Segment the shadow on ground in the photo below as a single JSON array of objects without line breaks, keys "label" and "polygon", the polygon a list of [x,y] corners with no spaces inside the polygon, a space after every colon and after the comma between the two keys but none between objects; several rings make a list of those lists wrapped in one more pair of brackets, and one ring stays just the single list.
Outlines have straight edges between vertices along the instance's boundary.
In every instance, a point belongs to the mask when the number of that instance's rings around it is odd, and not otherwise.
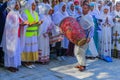
[{"label": "shadow on ground", "polygon": [[87,63],[87,70],[85,72],[81,72],[79,71],[75,68],[74,67],[77,63],[76,59],[73,57],[66,57],[66,61],[60,62],[56,60],[52,59],[50,63],[47,65],[35,64],[36,68],[32,69],[29,69],[23,66],[21,67],[20,68],[19,72],[13,73],[10,72],[5,69],[6,68],[1,67],[0,70],[0,80],[120,80],[120,75],[119,77],[120,71],[120,60],[114,59],[115,60],[111,63],[108,63],[101,60],[95,59],[97,60],[88,60]]}]

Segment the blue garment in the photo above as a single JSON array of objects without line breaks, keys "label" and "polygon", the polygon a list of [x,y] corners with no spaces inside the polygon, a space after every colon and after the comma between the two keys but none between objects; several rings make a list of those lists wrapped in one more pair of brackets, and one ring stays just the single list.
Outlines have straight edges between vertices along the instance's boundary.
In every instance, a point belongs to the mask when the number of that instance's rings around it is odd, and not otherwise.
[{"label": "blue garment", "polygon": [[98,37],[98,33],[99,27],[98,28],[97,18],[94,16],[93,15],[94,27],[95,25],[94,34],[93,40],[94,38],[95,45],[97,49],[98,52],[98,41],[99,43],[98,39],[99,41]]},{"label": "blue garment", "polygon": [[94,27],[91,26],[89,29],[85,30],[84,30],[86,34],[86,38],[92,38],[94,35]]},{"label": "blue garment", "polygon": [[4,3],[4,4],[0,6],[0,45],[1,43],[4,30],[5,23],[7,14],[6,8],[7,6],[7,2]]}]

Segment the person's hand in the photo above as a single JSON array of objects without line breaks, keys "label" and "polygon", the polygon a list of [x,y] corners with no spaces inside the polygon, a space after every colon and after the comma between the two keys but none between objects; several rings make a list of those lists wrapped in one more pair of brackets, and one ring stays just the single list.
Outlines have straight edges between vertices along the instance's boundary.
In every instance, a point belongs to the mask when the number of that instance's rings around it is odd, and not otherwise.
[{"label": "person's hand", "polygon": [[37,22],[33,22],[31,23],[27,24],[30,26],[37,24]]},{"label": "person's hand", "polygon": [[90,42],[90,38],[87,38],[86,41],[86,43],[89,43]]},{"label": "person's hand", "polygon": [[38,23],[39,25],[43,23],[43,21],[39,21]]},{"label": "person's hand", "polygon": [[29,24],[28,21],[27,21],[20,23],[20,26],[24,26]]},{"label": "person's hand", "polygon": [[27,25],[30,23],[28,21],[23,21],[25,22],[22,24]]}]

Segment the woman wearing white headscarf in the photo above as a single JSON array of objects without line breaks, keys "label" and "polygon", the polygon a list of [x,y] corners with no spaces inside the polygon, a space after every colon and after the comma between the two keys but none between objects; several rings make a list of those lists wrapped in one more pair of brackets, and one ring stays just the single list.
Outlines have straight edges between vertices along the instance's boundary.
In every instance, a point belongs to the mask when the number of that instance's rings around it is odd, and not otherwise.
[{"label": "woman wearing white headscarf", "polygon": [[21,35],[22,37],[21,33],[21,29],[22,29],[21,25],[26,25],[26,23],[23,23],[22,19],[19,13],[20,5],[18,1],[15,1],[13,0],[8,2],[8,6],[10,10],[10,11],[7,16],[5,27],[4,35],[3,39],[3,43],[2,46],[3,44],[3,49],[5,53],[4,60],[5,67],[7,67],[9,71],[10,70],[11,72],[15,72],[18,71],[18,66],[22,65],[21,64],[21,51],[22,53],[21,47],[24,47],[20,44],[22,44],[21,42],[22,40]]},{"label": "woman wearing white headscarf", "polygon": [[101,21],[102,30],[101,34],[100,47],[100,57],[106,61],[111,62],[112,61],[111,54],[111,28],[113,25],[112,17],[110,15],[110,7],[108,6],[104,6],[101,14],[102,22]]},{"label": "woman wearing white headscarf", "polygon": [[[60,22],[69,15],[67,14],[66,9],[66,4],[63,2],[62,1],[59,5],[59,10],[57,12],[52,15],[52,17],[53,21],[56,26],[59,26]],[[64,56],[67,48],[68,48],[68,40],[64,35],[64,39],[60,42],[57,42],[56,45],[57,55],[57,59],[60,61],[65,60]]]},{"label": "woman wearing white headscarf", "polygon": [[31,68],[36,67],[31,63],[37,61],[38,61],[38,43],[37,38],[38,32],[38,28],[41,23],[41,21],[39,21],[39,17],[37,12],[35,12],[36,6],[35,1],[33,0],[28,0],[26,6],[25,7],[24,14],[23,12],[22,16],[25,21],[28,21],[28,26],[26,30],[25,37],[25,45],[22,55],[22,60],[24,63],[26,67]]},{"label": "woman wearing white headscarf", "polygon": [[74,4],[71,0],[70,2],[68,2],[67,8],[67,12],[69,16],[71,16],[75,18],[75,14],[76,16],[75,11]]},{"label": "woman wearing white headscarf", "polygon": [[[74,3],[71,1],[67,3],[67,11],[68,15],[74,18],[76,18],[77,13],[76,15],[75,12]],[[74,56],[74,44],[71,42],[69,42],[67,53],[68,56]]]},{"label": "woman wearing white headscarf", "polygon": [[[39,46],[38,44],[39,54],[39,58],[38,62],[40,62],[44,64],[49,62],[50,50],[49,41],[49,37],[48,32],[49,34],[49,28],[53,26],[52,23],[51,16],[50,16],[52,13],[52,7],[50,5],[46,4],[45,4],[40,5],[44,7],[41,7],[44,9],[42,13],[40,13],[39,13],[40,19],[44,22],[40,25],[39,30],[38,38],[38,42]],[[39,9],[40,11],[38,12],[42,11],[41,10],[40,6]]]},{"label": "woman wearing white headscarf", "polygon": [[[58,25],[59,27],[59,25],[62,20],[63,19],[68,16],[67,12],[66,11],[66,6],[65,2],[61,2],[59,5],[59,10],[52,15],[53,23],[54,21],[55,25]],[[65,10],[64,11],[62,10],[64,6]],[[56,21],[56,19],[57,19],[57,20]]]},{"label": "woman wearing white headscarf", "polygon": [[118,2],[116,3],[116,7],[115,11],[114,11],[112,16],[114,21],[114,25],[112,35],[113,39],[112,40],[112,51],[113,57],[114,57],[118,58],[119,56],[120,55],[116,55],[120,53],[120,2]]}]

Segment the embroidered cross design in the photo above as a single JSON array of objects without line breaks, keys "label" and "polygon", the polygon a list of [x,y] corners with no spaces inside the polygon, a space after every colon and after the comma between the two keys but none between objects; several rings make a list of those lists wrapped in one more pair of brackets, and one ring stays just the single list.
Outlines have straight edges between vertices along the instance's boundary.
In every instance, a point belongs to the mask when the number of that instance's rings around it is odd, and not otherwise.
[{"label": "embroidered cross design", "polygon": [[117,41],[118,41],[120,40],[116,38],[119,36],[118,31],[117,31],[112,35],[115,36],[115,39],[112,40],[115,41],[114,47],[118,46],[117,45]]}]

